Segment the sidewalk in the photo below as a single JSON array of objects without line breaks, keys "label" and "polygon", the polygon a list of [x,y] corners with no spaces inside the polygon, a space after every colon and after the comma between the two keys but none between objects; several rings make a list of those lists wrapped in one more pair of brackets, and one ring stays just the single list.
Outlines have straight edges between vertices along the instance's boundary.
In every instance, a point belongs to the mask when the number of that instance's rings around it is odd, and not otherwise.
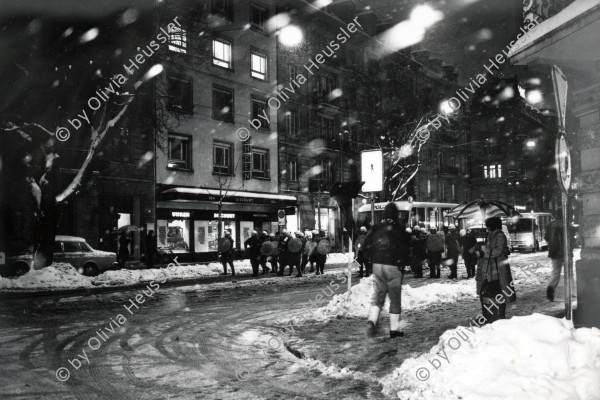
[{"label": "sidewalk", "polygon": [[[428,353],[433,346],[437,345],[443,333],[460,325],[469,327],[469,321],[482,312],[478,297],[462,297],[456,302],[436,303],[413,309],[403,310],[401,317],[401,328],[405,334],[403,338],[389,339],[389,324],[387,313],[382,313],[378,326],[378,332],[376,338],[366,338],[366,316],[362,318],[344,316],[330,319],[325,322],[311,322],[293,326],[293,330],[286,330],[290,335],[287,344],[291,352],[313,364],[323,365],[323,372],[334,375],[341,373],[345,375],[349,374],[361,381],[363,373],[380,379],[395,370],[405,359]],[[513,271],[517,296],[517,301],[507,306],[507,318],[538,313],[560,318],[564,317],[564,288],[561,284],[557,290],[556,302],[549,302],[545,297],[545,286],[550,273],[549,262],[546,258],[536,261],[544,266],[533,270],[537,273],[530,279],[520,279]],[[459,286],[465,279],[452,283],[447,279],[437,279],[415,278],[408,273],[403,283],[415,288],[437,283],[446,283]],[[524,264],[529,268],[530,260],[525,259],[514,264]],[[459,266],[459,276],[466,275],[464,267]],[[349,310],[348,315],[354,314]]]}]

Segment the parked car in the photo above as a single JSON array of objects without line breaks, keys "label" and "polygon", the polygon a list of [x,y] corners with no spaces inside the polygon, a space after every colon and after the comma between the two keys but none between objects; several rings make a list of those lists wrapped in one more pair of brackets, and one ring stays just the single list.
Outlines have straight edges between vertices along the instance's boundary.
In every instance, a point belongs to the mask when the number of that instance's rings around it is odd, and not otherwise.
[{"label": "parked car", "polygon": [[[54,258],[54,262],[69,263],[78,271],[82,274],[88,276],[94,276],[109,269],[114,269],[118,266],[116,253],[97,250],[92,248],[85,240],[84,238],[71,236],[57,235],[55,239]],[[33,258],[32,254],[21,255],[7,258],[7,264],[10,276],[20,276],[28,272],[32,264]]]}]

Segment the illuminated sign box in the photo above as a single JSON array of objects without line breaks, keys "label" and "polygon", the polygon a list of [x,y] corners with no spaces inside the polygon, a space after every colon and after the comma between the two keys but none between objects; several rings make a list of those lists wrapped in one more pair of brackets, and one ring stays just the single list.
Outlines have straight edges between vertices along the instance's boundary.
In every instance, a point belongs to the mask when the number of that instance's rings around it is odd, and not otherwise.
[{"label": "illuminated sign box", "polygon": [[361,154],[361,180],[365,182],[362,188],[362,192],[379,192],[383,190],[383,155],[381,150],[375,150],[373,151],[363,151]]}]

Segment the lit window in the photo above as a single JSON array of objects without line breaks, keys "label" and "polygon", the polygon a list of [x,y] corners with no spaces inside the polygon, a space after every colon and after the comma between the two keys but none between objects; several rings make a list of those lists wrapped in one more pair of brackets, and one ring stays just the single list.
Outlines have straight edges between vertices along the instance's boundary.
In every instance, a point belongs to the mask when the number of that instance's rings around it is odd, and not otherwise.
[{"label": "lit window", "polygon": [[430,197],[431,197],[431,180],[427,180],[427,196]]},{"label": "lit window", "polygon": [[169,43],[168,48],[170,51],[182,53],[187,53],[187,34],[186,30],[173,24],[169,24],[168,28],[169,38]]},{"label": "lit window", "polygon": [[220,39],[213,39],[213,64],[224,68],[231,69],[231,45],[230,43]]},{"label": "lit window", "polygon": [[489,169],[489,178],[496,178],[496,170],[495,166],[490,166]]},{"label": "lit window", "polygon": [[484,167],[484,178],[488,178],[489,177],[488,172],[488,166],[484,166],[483,169]]},{"label": "lit window", "polygon": [[502,167],[501,165],[497,165],[497,177],[500,178],[502,177]]},{"label": "lit window", "polygon": [[254,52],[252,52],[251,57],[251,76],[258,79],[265,80],[267,71],[267,58],[264,56]]}]

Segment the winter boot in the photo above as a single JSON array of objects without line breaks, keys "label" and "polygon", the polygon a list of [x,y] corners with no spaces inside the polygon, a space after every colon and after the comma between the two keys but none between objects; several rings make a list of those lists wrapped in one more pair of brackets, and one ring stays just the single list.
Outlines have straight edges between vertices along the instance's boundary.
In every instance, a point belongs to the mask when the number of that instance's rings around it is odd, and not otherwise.
[{"label": "winter boot", "polygon": [[404,336],[404,333],[399,330],[399,326],[400,314],[389,314],[390,320],[390,338],[393,338],[400,337]]},{"label": "winter boot", "polygon": [[374,337],[376,333],[376,327],[380,311],[380,308],[376,306],[371,306],[369,310],[368,321],[367,336],[372,337]]},{"label": "winter boot", "polygon": [[553,287],[549,286],[550,287],[547,287],[546,295],[548,300],[552,302],[554,301],[555,295],[555,291]]}]

